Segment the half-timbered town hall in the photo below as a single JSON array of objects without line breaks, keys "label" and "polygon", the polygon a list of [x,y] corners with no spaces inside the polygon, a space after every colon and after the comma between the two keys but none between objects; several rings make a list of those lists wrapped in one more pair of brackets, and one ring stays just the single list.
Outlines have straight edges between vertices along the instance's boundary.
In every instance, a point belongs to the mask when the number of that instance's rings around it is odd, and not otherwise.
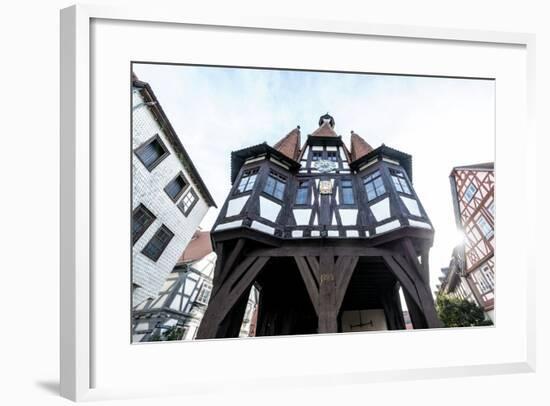
[{"label": "half-timbered town hall", "polygon": [[211,299],[196,338],[238,337],[251,286],[255,285],[260,292],[256,336],[344,332],[405,328],[399,292],[402,288],[414,328],[440,327],[429,286],[429,252],[435,231],[412,186],[412,156],[384,145],[374,148],[352,130],[350,149],[336,132],[334,118],[327,114],[320,117],[318,129],[309,134],[302,145],[300,126],[294,129],[272,146],[265,143],[234,151],[231,156],[231,190],[211,232],[213,246],[218,257],[214,274]]}]

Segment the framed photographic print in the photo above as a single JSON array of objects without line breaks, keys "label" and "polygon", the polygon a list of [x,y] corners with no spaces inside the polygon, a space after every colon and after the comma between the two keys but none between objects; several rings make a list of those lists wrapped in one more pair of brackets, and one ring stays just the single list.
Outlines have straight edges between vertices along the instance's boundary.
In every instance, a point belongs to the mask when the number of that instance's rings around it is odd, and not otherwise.
[{"label": "framed photographic print", "polygon": [[[531,35],[313,21],[207,19],[175,13],[76,6],[62,11],[62,141],[61,394],[74,400],[173,393],[199,393],[203,388],[238,386],[247,381],[266,389],[291,383],[301,385],[529,371],[534,369],[533,268],[526,254],[531,236],[519,239],[513,213],[521,206],[526,231],[536,216],[529,172],[534,171],[531,92],[534,85]],[[194,373],[181,378],[180,363],[193,365]],[[253,359],[263,359],[253,370],[246,367]],[[161,358],[175,361],[159,365]]]}]

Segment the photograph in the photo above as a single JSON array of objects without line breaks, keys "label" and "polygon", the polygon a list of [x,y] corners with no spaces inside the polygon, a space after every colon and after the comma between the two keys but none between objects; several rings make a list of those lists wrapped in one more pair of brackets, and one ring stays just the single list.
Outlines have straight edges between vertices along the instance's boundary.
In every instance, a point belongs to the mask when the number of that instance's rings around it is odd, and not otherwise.
[{"label": "photograph", "polygon": [[425,76],[375,72],[309,70],[269,67],[200,65],[133,61],[129,73],[131,100],[131,207],[127,207],[131,220],[131,343],[390,331],[460,327],[491,328],[496,325],[495,212],[495,84],[494,78]]}]

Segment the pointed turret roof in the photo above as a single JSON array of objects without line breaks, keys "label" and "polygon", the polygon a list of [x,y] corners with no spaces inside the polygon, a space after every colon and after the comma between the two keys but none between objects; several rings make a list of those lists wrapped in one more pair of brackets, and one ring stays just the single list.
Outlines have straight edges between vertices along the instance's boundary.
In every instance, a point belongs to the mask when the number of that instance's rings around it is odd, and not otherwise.
[{"label": "pointed turret roof", "polygon": [[334,118],[327,113],[319,118],[319,128],[312,133],[311,136],[324,137],[338,137],[337,133],[334,130],[335,123]]},{"label": "pointed turret roof", "polygon": [[280,152],[291,159],[297,161],[300,154],[300,150],[301,140],[300,126],[298,126],[291,131],[274,145],[273,148]]},{"label": "pointed turret roof", "polygon": [[371,145],[367,143],[364,139],[353,131],[351,131],[351,160],[354,161],[364,156],[370,152],[374,150]]}]

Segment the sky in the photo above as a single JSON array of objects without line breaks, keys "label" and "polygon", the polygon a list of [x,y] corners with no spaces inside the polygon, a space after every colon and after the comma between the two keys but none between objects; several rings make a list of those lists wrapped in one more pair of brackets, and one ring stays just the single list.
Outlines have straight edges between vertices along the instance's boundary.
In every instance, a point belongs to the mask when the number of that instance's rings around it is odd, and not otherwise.
[{"label": "sky", "polygon": [[[443,268],[449,264],[453,248],[459,240],[454,220],[449,175],[454,166],[494,161],[495,119],[495,82],[490,80],[346,73],[338,73],[186,66],[182,65],[134,64],[133,68],[138,78],[150,84],[165,112],[219,207],[223,205],[230,188],[230,152],[264,142],[273,145],[299,124],[303,142],[318,126],[319,117],[327,112],[335,118],[335,130],[349,147],[350,131],[355,131],[375,148],[382,144],[413,155],[413,186],[435,229],[434,244],[430,252],[430,284],[433,291]],[[201,223],[202,229],[211,229],[219,211],[212,207]]]}]

